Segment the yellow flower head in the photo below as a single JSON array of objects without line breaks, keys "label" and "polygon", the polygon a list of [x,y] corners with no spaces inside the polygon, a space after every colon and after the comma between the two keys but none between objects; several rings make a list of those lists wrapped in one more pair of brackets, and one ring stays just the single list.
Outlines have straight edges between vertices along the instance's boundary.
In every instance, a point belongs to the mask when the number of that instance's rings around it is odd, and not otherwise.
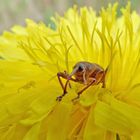
[{"label": "yellow flower head", "polygon": [[[117,4],[109,5],[107,9],[102,9],[99,15],[91,8],[84,7],[79,9],[75,6],[67,11],[63,17],[58,16],[52,19],[55,23],[56,29],[54,30],[46,26],[42,23],[37,24],[28,19],[27,22],[27,27],[16,26],[12,28],[12,32],[5,32],[0,38],[0,98],[0,140],[131,140],[140,140],[140,63],[140,17],[135,11],[131,12],[130,3],[125,7],[121,9],[122,15],[117,17]],[[90,66],[98,64],[99,72],[102,70],[106,72],[102,79],[96,76],[98,70],[93,68],[93,75],[89,77],[97,81],[91,85],[87,87],[92,82],[86,76],[87,70],[82,71],[82,80],[75,80],[72,74],[71,78],[69,74],[73,71],[73,67],[76,63],[81,61],[90,62]],[[61,101],[56,101],[57,97],[61,95],[65,89],[64,85],[67,85],[67,94],[63,97]],[[86,87],[85,91],[84,89],[78,100],[70,101],[77,97],[77,93]],[[57,73],[61,75],[61,81],[58,80]]]}]

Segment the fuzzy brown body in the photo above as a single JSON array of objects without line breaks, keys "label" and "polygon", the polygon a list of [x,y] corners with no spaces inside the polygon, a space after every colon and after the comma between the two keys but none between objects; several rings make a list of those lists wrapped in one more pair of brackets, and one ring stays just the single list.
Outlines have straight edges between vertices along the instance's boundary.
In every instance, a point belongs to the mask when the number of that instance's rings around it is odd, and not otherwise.
[{"label": "fuzzy brown body", "polygon": [[95,63],[86,62],[82,61],[83,62],[79,62],[72,68],[75,69],[80,66],[80,65],[84,67],[86,69],[83,71],[76,70],[78,71],[73,75],[75,78],[77,82],[84,84],[89,84],[87,83],[91,82],[91,78],[95,78],[96,79],[96,83],[99,83],[103,81],[105,74],[105,72],[103,68],[102,67]]},{"label": "fuzzy brown body", "polygon": [[[69,74],[65,73],[67,72],[62,73],[62,72],[57,73],[58,79],[63,90],[63,94],[57,98],[57,100],[61,101],[62,97],[67,93],[67,85],[68,85],[70,80],[76,82],[80,83],[84,85],[86,86],[77,93],[78,95],[77,97],[72,100],[74,100],[79,98],[81,93],[87,89],[89,87],[93,85],[99,85],[97,84],[102,83],[102,86],[104,89],[105,85],[105,77],[107,70],[107,69],[105,70],[99,65],[95,63],[85,62],[87,61],[82,61],[77,63],[76,63],[73,68],[73,71]],[[63,84],[60,78],[61,77],[67,80],[65,86]]]}]

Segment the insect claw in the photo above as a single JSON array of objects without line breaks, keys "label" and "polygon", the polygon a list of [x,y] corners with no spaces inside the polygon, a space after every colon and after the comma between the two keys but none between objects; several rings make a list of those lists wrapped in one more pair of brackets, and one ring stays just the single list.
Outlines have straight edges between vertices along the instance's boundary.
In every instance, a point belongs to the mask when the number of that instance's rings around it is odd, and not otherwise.
[{"label": "insect claw", "polygon": [[73,103],[77,102],[80,97],[79,94],[78,96],[74,98],[71,100]]},{"label": "insect claw", "polygon": [[60,102],[61,101],[63,96],[59,96],[56,98],[57,99],[55,100]]},{"label": "insect claw", "polygon": [[64,92],[60,97],[59,95],[56,99],[56,101],[61,101],[63,97],[64,97],[67,92],[67,91],[64,90]]}]

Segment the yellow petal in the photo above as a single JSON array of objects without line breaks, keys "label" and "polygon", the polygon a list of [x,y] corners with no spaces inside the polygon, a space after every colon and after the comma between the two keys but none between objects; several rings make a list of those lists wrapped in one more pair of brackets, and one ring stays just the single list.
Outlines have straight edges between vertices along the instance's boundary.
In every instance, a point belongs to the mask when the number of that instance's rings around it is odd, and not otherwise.
[{"label": "yellow petal", "polygon": [[101,101],[98,101],[93,111],[94,111],[95,123],[96,125],[101,127],[102,128],[109,130],[113,132],[117,132],[121,134],[128,134],[126,135],[132,134],[133,131],[135,127],[131,120],[126,116],[119,111],[120,107],[118,105],[118,110],[116,110],[111,106]]},{"label": "yellow petal", "polygon": [[[140,108],[137,107],[126,103],[118,100],[114,98],[111,99],[111,104],[110,104],[112,108],[113,109],[117,112],[121,113],[122,115],[123,116],[129,120],[128,122],[130,123],[128,123],[130,126],[129,127],[133,128],[131,129],[135,128],[136,130],[139,129],[140,129]],[[133,124],[132,127],[131,124],[132,124]]]},{"label": "yellow petal", "polygon": [[64,103],[60,103],[60,105],[59,103],[50,115],[47,129],[47,140],[65,140],[67,139],[68,129],[70,116],[71,110],[71,105],[69,104]]},{"label": "yellow petal", "polygon": [[[22,91],[30,89],[34,89],[34,87],[38,85],[40,80],[43,79],[46,80],[47,81],[49,79],[45,76],[48,76],[49,75],[36,65],[33,64],[29,62],[17,61],[5,61],[1,60],[0,63],[0,74],[1,72],[0,79],[1,79],[0,84],[0,92],[1,92],[0,96],[5,95],[9,93],[22,93]],[[43,78],[45,77],[47,78],[45,78],[45,79]]]},{"label": "yellow petal", "polygon": [[26,113],[27,113],[27,115],[24,119],[20,121],[20,123],[26,126],[34,124],[37,122],[41,121],[42,120],[46,117],[47,117],[50,112],[53,111],[54,108],[57,103],[56,100],[57,95],[54,91],[53,93],[53,90],[50,90],[50,94],[47,93],[47,95],[44,91],[44,94],[40,95],[41,96],[37,98],[30,104],[29,108]]},{"label": "yellow petal", "polygon": [[68,139],[73,140],[77,139],[78,140],[83,139],[83,136],[85,128],[86,123],[86,119],[88,115],[88,110],[90,109],[80,106],[82,105],[77,104],[76,103],[73,107],[70,118],[69,123],[70,121],[69,126],[68,135]]},{"label": "yellow petal", "polygon": [[89,113],[88,119],[86,123],[84,134],[83,139],[86,140],[104,140],[105,136],[106,129],[104,129],[100,127],[95,124],[94,115],[94,106],[92,106],[90,110],[90,115]]},{"label": "yellow petal", "polygon": [[38,140],[39,136],[39,131],[40,133],[39,129],[40,131],[40,122],[37,123],[32,126],[24,137],[23,140]]},{"label": "yellow petal", "polygon": [[135,131],[133,134],[131,139],[134,140],[139,140],[140,138],[140,129],[139,131]]},{"label": "yellow petal", "polygon": [[99,94],[103,91],[101,91],[101,86],[99,85],[95,86],[88,87],[90,88],[86,90],[85,90],[83,94],[81,95],[80,100],[81,105],[85,106],[89,106],[95,103],[98,99]]}]

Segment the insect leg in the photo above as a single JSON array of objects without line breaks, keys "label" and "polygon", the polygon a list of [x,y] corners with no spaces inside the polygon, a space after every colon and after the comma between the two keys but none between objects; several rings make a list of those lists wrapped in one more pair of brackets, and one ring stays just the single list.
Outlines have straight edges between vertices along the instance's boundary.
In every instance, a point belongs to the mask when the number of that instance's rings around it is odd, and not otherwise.
[{"label": "insect leg", "polygon": [[105,72],[103,71],[101,71],[96,74],[96,79],[98,79],[97,85],[100,83],[102,83],[102,88],[105,88]]},{"label": "insect leg", "polygon": [[59,96],[58,96],[56,100],[61,101],[62,99],[65,95],[66,93],[67,95],[67,85],[69,84],[69,80],[67,80],[65,86],[63,90],[63,94]]},{"label": "insect leg", "polygon": [[[69,74],[65,71],[63,72],[67,75]],[[71,88],[71,85],[69,81],[69,88]]]},{"label": "insect leg", "polygon": [[97,81],[96,80],[95,78],[91,78],[91,82],[87,85],[81,90],[77,93],[77,98],[76,96],[73,100],[72,98],[72,102],[73,102],[78,99],[79,99],[81,94],[88,88]]},{"label": "insect leg", "polygon": [[64,73],[61,72],[57,73],[57,76],[60,84],[63,90],[63,94],[60,96],[58,96],[56,100],[59,101],[61,101],[63,96],[67,93],[65,86],[67,85],[64,86],[60,77],[64,78],[65,79],[69,79],[67,78],[68,76],[64,70]]},{"label": "insect leg", "polygon": [[61,101],[63,97],[63,95],[64,97],[67,92],[67,87],[68,85],[71,86],[69,81],[71,80],[72,81],[77,82],[77,80],[72,78],[69,79],[68,78],[65,84],[64,91],[63,89],[63,93],[60,97],[59,95],[59,100]]},{"label": "insect leg", "polygon": [[[64,73],[61,72],[57,73],[57,76],[61,86],[63,90],[63,94],[60,96],[58,96],[56,100],[59,101],[61,101],[63,97],[63,95],[64,97],[67,92],[67,87],[68,83],[71,88],[71,86],[69,82],[70,80],[76,82],[76,80],[71,77],[69,77],[69,76],[64,70]],[[66,84],[65,82],[65,87],[63,84],[60,77],[65,78],[63,79],[67,79]]]},{"label": "insect leg", "polygon": [[105,77],[103,77],[102,84],[103,82],[102,88],[105,88],[106,87],[105,82]]},{"label": "insect leg", "polygon": [[64,90],[64,86],[62,82],[60,77],[63,77],[64,79],[68,79],[64,77],[66,77],[66,75],[64,73],[60,72],[56,74],[58,75],[57,76],[60,84],[63,90]]},{"label": "insect leg", "polygon": [[106,69],[102,74],[103,74],[102,77],[101,81],[102,83],[102,88],[105,88],[106,87],[105,80],[108,69],[108,66]]}]

